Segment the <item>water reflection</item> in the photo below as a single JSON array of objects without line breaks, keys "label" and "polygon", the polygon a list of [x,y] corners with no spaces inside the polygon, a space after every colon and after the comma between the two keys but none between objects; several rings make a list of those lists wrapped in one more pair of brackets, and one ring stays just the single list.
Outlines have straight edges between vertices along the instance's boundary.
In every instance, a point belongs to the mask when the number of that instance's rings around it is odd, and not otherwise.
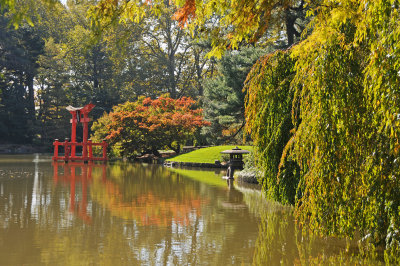
[{"label": "water reflection", "polygon": [[[55,185],[59,185],[59,184],[70,187],[69,208],[70,212],[76,215],[86,223],[91,225],[92,219],[91,214],[88,214],[88,187],[92,182],[92,174],[93,168],[100,168],[103,182],[107,181],[106,180],[106,164],[95,164],[92,162],[86,164],[82,162],[71,162],[67,163],[61,162],[52,162],[53,168],[53,178]],[[81,195],[77,195],[76,189],[79,188],[81,192]]]},{"label": "water reflection", "polygon": [[0,246],[1,264],[7,265],[36,264],[116,264],[127,265],[150,264],[210,264],[214,265],[236,263],[251,264],[258,228],[258,218],[250,214],[248,209],[243,203],[241,193],[236,190],[230,190],[215,173],[200,172],[198,177],[207,179],[210,185],[158,166],[151,165],[147,166],[126,163],[106,164],[53,163],[34,156],[21,162],[8,159],[3,164],[0,155],[0,168],[5,174],[0,179]]},{"label": "water reflection", "polygon": [[[195,220],[201,213],[201,205],[207,203],[207,197],[200,197],[198,192],[190,187],[181,185],[171,181],[168,171],[164,171],[159,167],[133,167],[126,165],[114,165],[112,168],[108,178],[98,182],[96,178],[91,191],[92,199],[110,211],[113,216],[119,217],[128,220],[133,220],[137,225],[144,226],[155,225],[164,227],[169,226],[186,225],[193,224]],[[120,178],[125,175],[134,175],[134,178],[128,180]]]},{"label": "water reflection", "polygon": [[261,192],[241,186],[235,186],[242,193],[244,202],[249,206],[249,211],[254,215],[260,217],[259,230],[255,246],[255,250],[253,256],[253,265],[275,265],[279,264],[286,265],[384,265],[383,261],[369,256],[361,256],[359,252],[358,242],[330,237],[321,237],[304,231],[296,224],[292,206],[283,206],[275,202],[266,200]]},{"label": "water reflection", "polygon": [[36,155],[28,158],[19,156],[14,160],[0,156],[0,254],[2,265],[47,264],[79,265],[83,264],[120,265],[188,264],[221,265],[229,264],[260,265],[359,262],[345,253],[346,243],[333,239],[325,239],[303,236],[296,226],[291,209],[263,200],[261,193],[238,184],[229,184],[213,171],[190,171],[182,169],[167,169],[159,166],[122,163],[109,164],[53,163],[47,158]]}]

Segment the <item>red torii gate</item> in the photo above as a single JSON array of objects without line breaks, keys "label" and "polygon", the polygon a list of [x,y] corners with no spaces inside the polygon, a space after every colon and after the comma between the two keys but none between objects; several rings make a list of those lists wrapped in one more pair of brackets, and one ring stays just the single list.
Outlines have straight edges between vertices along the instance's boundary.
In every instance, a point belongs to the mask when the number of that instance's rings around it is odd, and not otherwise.
[{"label": "red torii gate", "polygon": [[[68,106],[66,109],[71,113],[72,117],[70,121],[72,125],[71,132],[71,139],[70,143],[66,137],[65,142],[60,142],[56,138],[53,144],[54,146],[54,155],[52,158],[54,161],[61,160],[68,162],[69,160],[74,161],[82,161],[86,162],[91,161],[107,161],[107,154],[106,152],[107,144],[104,139],[102,143],[94,143],[89,139],[88,141],[88,124],[91,119],[87,116],[90,112],[95,106],[94,104],[90,103],[82,107],[75,108],[77,107]],[[83,142],[76,142],[76,127],[78,122],[81,122],[83,125]],[[93,146],[102,146],[103,150],[103,157],[93,157]],[[76,146],[82,146],[82,156],[76,156]],[[64,146],[64,156],[59,156],[58,152],[59,150],[59,146]]]}]

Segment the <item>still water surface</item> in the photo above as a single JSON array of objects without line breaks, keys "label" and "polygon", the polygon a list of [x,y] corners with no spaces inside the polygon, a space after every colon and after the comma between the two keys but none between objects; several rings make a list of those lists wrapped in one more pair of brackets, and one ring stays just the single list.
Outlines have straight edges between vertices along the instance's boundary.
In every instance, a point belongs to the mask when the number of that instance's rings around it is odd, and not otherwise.
[{"label": "still water surface", "polygon": [[87,165],[80,163],[53,163],[48,156],[30,155],[0,155],[0,265],[202,265],[253,264],[257,265],[300,264],[340,261],[355,262],[349,255],[343,255],[346,248],[345,242],[335,239],[323,239],[304,237],[297,228],[290,209],[262,199],[260,191],[237,184],[230,186],[221,178],[221,174],[211,171],[168,169],[160,166],[124,163],[97,164]]}]

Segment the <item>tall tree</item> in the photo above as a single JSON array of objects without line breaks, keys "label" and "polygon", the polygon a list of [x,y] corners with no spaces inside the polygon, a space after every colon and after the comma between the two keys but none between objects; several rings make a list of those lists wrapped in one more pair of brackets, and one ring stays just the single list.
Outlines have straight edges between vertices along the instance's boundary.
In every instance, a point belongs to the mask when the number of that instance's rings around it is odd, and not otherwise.
[{"label": "tall tree", "polygon": [[42,144],[47,144],[52,142],[54,138],[63,139],[69,136],[69,115],[65,108],[65,107],[69,102],[65,88],[69,81],[69,76],[66,69],[65,56],[66,51],[63,48],[61,44],[55,43],[54,39],[50,38],[45,42],[45,53],[39,57],[38,63],[40,67],[38,70],[38,75],[36,81],[38,86],[37,93],[38,119],[38,123],[40,126],[37,130],[41,138]]},{"label": "tall tree", "polygon": [[[191,75],[188,75],[192,66],[189,65],[189,56],[188,56],[191,46],[191,44],[186,34],[181,27],[179,27],[177,22],[172,19],[174,8],[167,2],[162,8],[158,16],[150,15],[147,16],[141,21],[140,26],[142,29],[142,36],[141,41],[143,44],[142,54],[152,60],[154,64],[164,69],[165,73],[158,78],[162,79],[164,84],[162,84],[169,94],[174,98],[181,96],[187,89],[190,84]],[[151,12],[146,13],[151,14]]]},{"label": "tall tree", "polygon": [[[305,0],[266,0],[258,1],[254,0],[250,1],[231,1],[225,2],[213,1],[177,0],[175,4],[181,8],[176,12],[175,17],[182,25],[187,25],[192,30],[207,32],[209,36],[213,39],[213,49],[210,53],[219,57],[227,48],[236,49],[244,42],[257,43],[257,42],[274,44],[280,47],[290,47],[295,41],[300,39],[302,33],[305,27],[306,9]],[[207,25],[211,23],[212,27]]]},{"label": "tall tree", "polygon": [[16,30],[8,27],[10,20],[7,15],[3,14],[0,18],[0,34],[2,37],[0,41],[0,55],[1,87],[2,95],[1,102],[3,110],[3,122],[6,126],[8,132],[4,138],[9,140],[14,139],[18,142],[22,142],[31,141],[33,136],[33,128],[35,117],[34,92],[34,78],[36,74],[38,66],[36,63],[37,58],[43,51],[43,43],[40,39],[39,35],[29,26],[24,26]]},{"label": "tall tree", "polygon": [[[192,37],[179,24],[173,17],[176,11],[176,6],[167,1],[155,1],[143,3],[134,1],[123,2],[101,1],[96,6],[91,8],[92,23],[95,29],[101,28],[105,25],[115,24],[116,20],[124,24],[136,23],[141,29],[142,34],[141,45],[138,56],[145,57],[147,61],[154,62],[153,69],[159,72],[157,80],[162,82],[161,84],[156,82],[154,86],[162,86],[161,93],[169,92],[172,97],[176,98],[185,95],[197,96],[203,94],[203,88],[200,81],[207,72],[211,68],[212,64],[208,59],[204,60],[204,51],[209,48],[203,45],[195,44]],[[152,78],[148,80],[152,83]]]},{"label": "tall tree", "polygon": [[[213,39],[213,49],[210,54],[220,57],[227,48],[237,49],[243,41],[248,42],[267,41],[281,43],[281,38],[284,38],[286,43],[284,46],[288,47],[292,45],[297,37],[298,40],[305,26],[304,22],[306,14],[306,1],[302,0],[266,0],[258,1],[254,0],[250,1],[213,1],[177,0],[173,4],[179,8],[174,17],[183,25],[188,24],[192,32],[200,32],[205,33]],[[96,7],[92,9],[92,15],[95,19],[100,17],[107,20],[113,20],[116,16],[123,20],[139,21],[144,15],[144,10],[147,6],[151,7],[153,13],[159,14],[163,7],[165,1],[161,0],[155,0],[146,2],[136,1],[123,2],[108,0],[101,0]]]},{"label": "tall tree", "polygon": [[203,104],[205,119],[211,123],[211,126],[203,128],[203,133],[206,134],[209,143],[219,144],[227,142],[236,143],[242,139],[242,131],[245,122],[244,117],[244,99],[245,93],[243,92],[244,82],[251,68],[261,55],[266,54],[265,50],[252,47],[243,47],[238,51],[232,51],[225,54],[218,63],[217,68],[217,75],[204,80],[204,91]]}]

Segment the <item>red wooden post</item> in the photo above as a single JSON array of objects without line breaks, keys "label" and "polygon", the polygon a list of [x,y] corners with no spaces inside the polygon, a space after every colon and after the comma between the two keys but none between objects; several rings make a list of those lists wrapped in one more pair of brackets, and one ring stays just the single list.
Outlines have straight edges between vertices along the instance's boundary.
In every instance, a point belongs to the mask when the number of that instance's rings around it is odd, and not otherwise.
[{"label": "red wooden post", "polygon": [[88,160],[93,161],[93,156],[92,145],[92,141],[90,138],[88,141],[89,158],[90,159]]},{"label": "red wooden post", "polygon": [[[76,143],[76,130],[77,122],[79,114],[79,111],[70,111],[71,115],[72,113],[72,118],[70,121],[72,125],[71,132],[71,141],[72,143]],[[76,145],[72,145],[71,150],[71,157],[75,157],[76,155]]]},{"label": "red wooden post", "polygon": [[69,148],[68,138],[65,138],[64,145],[64,161],[67,163],[69,159],[69,150],[70,146]]},{"label": "red wooden post", "polygon": [[84,116],[82,120],[83,126],[83,142],[87,142],[88,138],[88,123],[90,120],[88,116],[88,112],[84,112],[83,114]]},{"label": "red wooden post", "polygon": [[87,146],[88,128],[88,123],[89,121],[88,114],[85,112],[83,113],[84,117],[82,120],[83,126],[83,160],[86,161],[87,161]]},{"label": "red wooden post", "polygon": [[58,151],[59,143],[58,139],[55,139],[54,144],[53,142],[54,148],[54,154],[53,159],[55,162],[58,158]]},{"label": "red wooden post", "polygon": [[90,103],[90,104],[85,105],[80,111],[83,115],[83,119],[81,119],[81,123],[83,123],[83,158],[84,162],[87,162],[88,158],[87,157],[88,150],[87,149],[88,131],[88,124],[90,120],[88,116],[88,114],[94,107],[94,105]]}]

